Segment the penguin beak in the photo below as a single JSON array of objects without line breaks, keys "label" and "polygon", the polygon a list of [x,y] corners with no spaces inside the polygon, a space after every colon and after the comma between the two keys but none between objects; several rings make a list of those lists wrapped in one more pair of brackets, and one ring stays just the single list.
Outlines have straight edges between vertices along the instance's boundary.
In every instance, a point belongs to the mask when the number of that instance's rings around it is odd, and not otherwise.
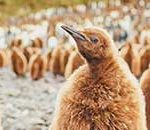
[{"label": "penguin beak", "polygon": [[74,40],[79,41],[77,40],[85,41],[86,39],[86,37],[82,34],[80,34],[82,33],[68,26],[64,25],[62,25],[61,28],[70,34],[74,39]]}]

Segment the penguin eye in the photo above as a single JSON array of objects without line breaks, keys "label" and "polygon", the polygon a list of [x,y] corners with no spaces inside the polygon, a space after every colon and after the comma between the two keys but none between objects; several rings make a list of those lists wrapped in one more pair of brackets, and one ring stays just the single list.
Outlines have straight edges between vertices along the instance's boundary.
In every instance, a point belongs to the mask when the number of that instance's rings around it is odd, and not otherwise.
[{"label": "penguin eye", "polygon": [[91,37],[90,39],[93,44],[94,44],[98,43],[99,39],[95,37]]}]

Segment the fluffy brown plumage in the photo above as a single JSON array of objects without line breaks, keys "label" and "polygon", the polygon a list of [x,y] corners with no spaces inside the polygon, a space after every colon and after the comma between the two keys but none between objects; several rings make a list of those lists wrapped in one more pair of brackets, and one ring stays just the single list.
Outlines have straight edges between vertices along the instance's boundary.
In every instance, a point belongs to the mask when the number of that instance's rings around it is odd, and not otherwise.
[{"label": "fluffy brown plumage", "polygon": [[141,74],[140,60],[139,51],[140,47],[136,44],[133,43],[133,44],[129,42],[125,43],[125,46],[121,49],[120,53],[122,58],[126,61],[132,73],[137,77],[139,77]]},{"label": "fluffy brown plumage", "polygon": [[117,50],[109,36],[104,30],[100,29],[86,29],[82,31],[76,31],[63,25],[63,29],[70,33],[76,41],[78,49],[80,53],[86,60],[87,64],[81,67],[70,77],[65,85],[61,90],[58,97],[55,115],[50,130],[147,130],[146,125],[144,97],[137,81],[134,77],[129,70],[127,66],[119,55]]},{"label": "fluffy brown plumage", "polygon": [[132,47],[130,42],[128,43],[129,42],[125,43],[125,44],[121,50],[120,52],[121,56],[127,63],[130,69],[131,69],[132,59]]},{"label": "fluffy brown plumage", "polygon": [[141,66],[141,71],[142,73],[147,69],[150,62],[150,46],[146,46],[142,48],[140,52]]},{"label": "fluffy brown plumage", "polygon": [[0,50],[0,67],[4,67],[7,63],[7,56],[5,51],[1,49]]},{"label": "fluffy brown plumage", "polygon": [[17,74],[15,75],[22,76],[25,74],[25,73],[27,69],[27,60],[25,56],[21,50],[19,48],[15,47],[14,47],[12,51],[12,52],[11,58],[12,66],[13,71]]},{"label": "fluffy brown plumage", "polygon": [[51,71],[54,75],[61,74],[60,69],[60,65],[61,67],[60,62],[61,48],[63,46],[59,45],[53,50],[52,54],[50,68]]},{"label": "fluffy brown plumage", "polygon": [[10,45],[10,48],[16,47],[19,48],[23,48],[22,40],[20,39],[16,39],[12,40],[12,41]]},{"label": "fluffy brown plumage", "polygon": [[146,46],[149,45],[150,47],[150,37],[146,36],[148,37],[145,37],[144,42],[145,47]]},{"label": "fluffy brown plumage", "polygon": [[64,75],[67,62],[68,62],[68,59],[70,54],[68,50],[64,48],[61,49],[60,62],[60,71],[61,75]]},{"label": "fluffy brown plumage", "polygon": [[36,47],[32,47],[28,46],[29,47],[24,48],[24,51],[23,49],[24,55],[26,56],[28,63],[30,59],[33,54],[40,54],[41,53],[41,49],[40,49]]},{"label": "fluffy brown plumage", "polygon": [[140,46],[136,44],[133,44],[132,47],[132,58],[131,67],[131,71],[135,76],[139,78],[141,75],[141,61],[139,53],[140,50]]},{"label": "fluffy brown plumage", "polygon": [[47,70],[50,71],[50,67],[51,61],[52,51],[49,51],[47,54]]},{"label": "fluffy brown plumage", "polygon": [[44,43],[43,42],[40,38],[37,38],[33,40],[32,43],[32,47],[43,48],[44,47]]},{"label": "fluffy brown plumage", "polygon": [[145,97],[146,103],[146,112],[147,124],[148,130],[150,130],[150,65],[149,68],[143,73],[141,78],[140,83],[141,86]]},{"label": "fluffy brown plumage", "polygon": [[68,61],[68,62],[65,69],[65,78],[67,78],[77,69],[86,62],[84,60],[76,51],[73,51],[70,55]]},{"label": "fluffy brown plumage", "polygon": [[29,69],[30,75],[33,80],[37,80],[43,78],[44,74],[45,74],[47,65],[47,61],[46,57],[41,55],[42,54],[33,54],[30,59],[29,62]]}]

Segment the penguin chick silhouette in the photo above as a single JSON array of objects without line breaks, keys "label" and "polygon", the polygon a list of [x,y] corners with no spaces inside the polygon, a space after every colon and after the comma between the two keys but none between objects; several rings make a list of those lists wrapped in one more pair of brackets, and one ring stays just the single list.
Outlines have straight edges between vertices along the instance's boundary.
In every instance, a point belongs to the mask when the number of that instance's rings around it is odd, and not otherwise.
[{"label": "penguin chick silhouette", "polygon": [[65,77],[66,79],[77,69],[86,62],[84,60],[76,51],[74,51],[70,54],[65,70]]},{"label": "penguin chick silhouette", "polygon": [[46,58],[47,56],[47,71],[51,71],[50,70],[51,59],[52,51],[48,51]]},{"label": "penguin chick silhouette", "polygon": [[130,42],[129,42],[125,43],[125,44],[121,50],[120,53],[121,57],[126,61],[130,69],[131,69],[132,63],[132,47]]},{"label": "penguin chick silhouette", "polygon": [[148,130],[150,130],[150,100],[149,102],[150,96],[150,64],[149,67],[146,71],[145,70],[141,77],[140,82],[140,84],[144,94],[146,102],[146,114],[147,124]]},{"label": "penguin chick silhouette", "polygon": [[60,71],[61,75],[64,75],[65,71],[66,65],[67,64],[70,53],[69,52],[66,48],[62,48],[61,50],[60,61]]},{"label": "penguin chick silhouette", "polygon": [[44,47],[44,43],[43,42],[40,38],[37,38],[33,40],[32,43],[32,47],[43,48]]},{"label": "penguin chick silhouette", "polygon": [[120,54],[122,58],[126,61],[132,73],[137,77],[139,77],[141,73],[140,61],[140,57],[138,53],[139,47],[137,44],[133,44],[129,42],[125,43],[124,47],[121,49]]},{"label": "penguin chick silhouette", "polygon": [[6,53],[4,49],[0,49],[0,68],[5,66],[6,64],[7,66],[7,57]]},{"label": "penguin chick silhouette", "polygon": [[17,74],[15,75],[22,76],[25,74],[25,73],[27,69],[27,60],[25,56],[21,50],[19,48],[15,47],[14,47],[12,51],[12,52],[11,58],[12,66],[13,71]]},{"label": "penguin chick silhouette", "polygon": [[23,48],[23,46],[22,39],[16,39],[12,40],[12,41],[10,45],[10,48],[17,47],[21,49]]},{"label": "penguin chick silhouette", "polygon": [[47,60],[45,56],[43,56],[40,54],[33,54],[30,59],[29,62],[29,71],[32,79],[35,80],[41,79],[44,75],[46,71],[47,64]]},{"label": "penguin chick silhouette", "polygon": [[142,74],[147,68],[148,70],[148,68],[150,61],[150,46],[146,46],[144,47],[140,50],[140,54],[141,66],[141,70]]},{"label": "penguin chick silhouette", "polygon": [[52,53],[51,58],[50,69],[51,71],[54,75],[61,74],[60,69],[60,58],[62,46],[60,45],[59,45],[55,48],[54,49]]},{"label": "penguin chick silhouette", "polygon": [[85,58],[87,63],[75,71],[71,77],[68,80],[64,86],[60,91],[57,102],[56,109],[54,116],[54,119],[50,128],[50,130],[147,130],[146,126],[144,97],[137,81],[130,71],[123,59],[119,55],[117,50],[113,42],[108,34],[103,29],[91,28],[84,29],[83,31],[77,31],[71,28],[66,26],[61,27],[66,31],[75,39],[78,49],[79,53]]}]

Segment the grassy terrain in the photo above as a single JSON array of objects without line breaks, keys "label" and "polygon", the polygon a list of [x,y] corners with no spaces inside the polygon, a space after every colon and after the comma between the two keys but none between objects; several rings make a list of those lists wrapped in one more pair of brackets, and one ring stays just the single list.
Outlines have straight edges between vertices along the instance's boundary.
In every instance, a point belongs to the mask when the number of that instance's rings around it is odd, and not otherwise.
[{"label": "grassy terrain", "polygon": [[80,3],[87,4],[91,2],[92,1],[94,0],[0,0],[0,22],[3,21],[8,18],[12,16],[24,16],[32,12],[34,12],[41,9],[50,7],[54,6],[55,7],[60,6],[64,6],[80,4]]}]

